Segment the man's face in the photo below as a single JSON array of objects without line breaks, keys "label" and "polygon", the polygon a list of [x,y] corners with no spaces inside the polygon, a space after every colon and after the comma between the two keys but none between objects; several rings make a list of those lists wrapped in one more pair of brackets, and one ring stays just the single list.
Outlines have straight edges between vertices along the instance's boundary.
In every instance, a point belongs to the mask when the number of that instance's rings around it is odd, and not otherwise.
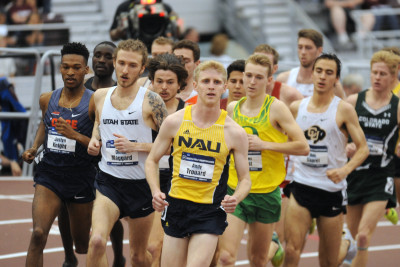
[{"label": "man's face", "polygon": [[373,64],[372,64],[370,76],[371,80],[372,89],[378,91],[392,90],[391,86],[396,78],[396,76],[391,74],[388,66],[383,62],[377,62]]},{"label": "man's face", "polygon": [[132,86],[137,80],[143,71],[145,66],[142,66],[142,55],[138,53],[140,52],[130,51],[121,50],[119,50],[115,59],[114,60],[114,64],[116,75],[118,81],[118,85],[124,88]]},{"label": "man's face", "polygon": [[168,44],[164,44],[162,45],[155,43],[153,43],[151,47],[151,51],[152,57],[155,57],[162,54],[168,53],[172,53],[172,46]]},{"label": "man's face", "polygon": [[68,54],[63,56],[61,61],[60,70],[64,84],[64,87],[72,90],[78,88],[83,84],[85,76],[88,73],[89,69],[83,56],[75,54]]},{"label": "man's face", "polygon": [[198,77],[198,81],[194,83],[195,90],[198,92],[198,102],[200,101],[208,106],[218,105],[222,94],[224,93],[226,88],[223,76],[221,73],[214,69],[210,68],[200,72]]},{"label": "man's face", "polygon": [[272,79],[272,76],[268,78],[268,68],[261,65],[257,65],[252,63],[247,63],[245,67],[244,75],[243,78],[244,88],[248,97],[255,97],[264,94],[269,83]]},{"label": "man's face", "polygon": [[96,76],[101,77],[106,77],[111,76],[114,70],[113,61],[113,56],[114,48],[108,45],[104,44],[100,45],[95,48],[94,53],[92,60],[92,64],[93,70]]},{"label": "man's face", "polygon": [[161,69],[156,71],[154,77],[154,81],[152,81],[153,89],[153,91],[159,94],[164,101],[165,103],[171,100],[175,99],[175,97],[177,93],[180,88],[180,86],[178,83],[178,79],[177,74],[170,70],[161,70]]},{"label": "man's face", "polygon": [[314,85],[314,92],[326,92],[334,89],[335,84],[338,80],[337,76],[336,78],[337,72],[337,66],[335,61],[333,60],[325,59],[321,59],[316,62],[312,76],[313,81]]},{"label": "man's face", "polygon": [[187,71],[189,76],[188,75],[188,80],[189,80],[193,77],[194,71],[197,66],[199,63],[199,61],[196,61],[195,63],[194,58],[193,51],[189,49],[185,48],[178,48],[180,49],[175,49],[173,52],[175,55],[179,57],[180,56],[182,57]]},{"label": "man's face", "polygon": [[228,79],[227,84],[227,88],[229,91],[229,98],[233,100],[234,101],[236,101],[240,99],[246,95],[245,90],[243,84],[243,72],[237,71],[232,71]]},{"label": "man's face", "polygon": [[303,67],[307,68],[312,66],[316,58],[321,54],[322,48],[323,47],[317,48],[314,43],[311,39],[301,37],[301,38],[298,39],[298,47],[297,45],[298,56],[300,63]]},{"label": "man's face", "polygon": [[272,65],[272,73],[271,73],[272,75],[275,74],[275,73],[278,69],[278,64],[275,64],[274,61],[274,55],[270,53],[260,52],[255,52],[254,55],[263,55],[267,56],[270,61]]}]

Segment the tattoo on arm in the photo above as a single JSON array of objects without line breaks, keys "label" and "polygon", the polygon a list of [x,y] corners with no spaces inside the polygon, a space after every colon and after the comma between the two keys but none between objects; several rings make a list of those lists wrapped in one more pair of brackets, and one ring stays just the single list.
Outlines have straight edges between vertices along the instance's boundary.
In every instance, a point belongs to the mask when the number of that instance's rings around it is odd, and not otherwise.
[{"label": "tattoo on arm", "polygon": [[148,95],[149,103],[152,109],[153,117],[154,117],[156,121],[155,121],[158,131],[160,128],[161,124],[168,114],[167,111],[166,107],[163,101],[159,95],[151,91],[148,91]]}]

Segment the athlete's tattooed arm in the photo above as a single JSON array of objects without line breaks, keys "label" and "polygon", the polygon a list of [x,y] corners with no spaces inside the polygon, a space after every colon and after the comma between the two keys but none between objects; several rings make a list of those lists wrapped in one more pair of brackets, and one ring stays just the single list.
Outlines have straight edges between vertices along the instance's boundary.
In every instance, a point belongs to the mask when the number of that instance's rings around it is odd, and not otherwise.
[{"label": "athlete's tattooed arm", "polygon": [[154,130],[159,131],[160,128],[162,123],[168,114],[165,104],[161,97],[156,93],[152,91],[148,90],[147,97],[148,98],[148,102],[151,108],[151,112],[156,129]]}]

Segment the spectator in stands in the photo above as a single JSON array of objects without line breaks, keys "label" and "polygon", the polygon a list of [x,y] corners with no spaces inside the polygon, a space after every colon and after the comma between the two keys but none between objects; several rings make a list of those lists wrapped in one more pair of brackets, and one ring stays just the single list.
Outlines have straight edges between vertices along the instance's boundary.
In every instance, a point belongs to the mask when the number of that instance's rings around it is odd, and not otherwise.
[{"label": "spectator in stands", "polygon": [[0,170],[3,170],[3,167],[8,168],[10,168],[12,176],[21,176],[22,172],[20,165],[15,161],[11,160],[4,156],[5,155],[0,154]]},{"label": "spectator in stands", "polygon": [[362,75],[358,74],[349,74],[345,76],[342,81],[343,88],[347,97],[353,94],[359,93],[362,90],[363,86],[363,79]]},{"label": "spectator in stands", "polygon": [[41,14],[46,15],[50,13],[51,13],[51,0],[37,0],[37,8],[40,9],[41,9]]},{"label": "spectator in stands", "polygon": [[[3,57],[5,58],[0,58],[0,77],[14,77],[16,72],[16,68],[15,63],[13,58],[7,57]],[[3,31],[0,31],[0,48],[5,47],[7,47],[7,30]],[[0,52],[1,55],[3,53],[1,52]]]},{"label": "spectator in stands", "polygon": [[[42,46],[43,44],[44,38],[44,34],[42,31],[38,30],[32,30],[34,31],[29,31],[24,34],[25,35],[24,40],[23,40],[27,47],[28,46]],[[35,12],[30,15],[27,24],[42,24],[42,20],[39,13]]]},{"label": "spectator in stands", "polygon": [[27,1],[28,0],[14,0],[13,3],[7,12],[7,24],[26,24],[31,14],[36,8],[36,2],[31,0]]},{"label": "spectator in stands", "polygon": [[[22,140],[26,136],[20,137],[19,136],[23,131],[23,125],[21,120],[1,120],[1,137],[3,144],[4,149],[3,152],[4,156],[11,160],[11,169],[14,176],[21,176],[21,168],[17,162],[19,157],[18,148],[18,143],[23,142]],[[8,81],[6,77],[0,77],[0,101],[1,111],[6,112],[26,112],[25,108],[19,103],[12,86]]]},{"label": "spectator in stands", "polygon": [[195,28],[191,27],[190,27],[186,29],[182,35],[182,38],[180,39],[185,39],[190,40],[196,43],[198,43],[200,40],[200,36],[198,32]]},{"label": "spectator in stands", "polygon": [[226,50],[228,45],[229,39],[227,35],[225,34],[217,34],[212,38],[210,50],[211,57],[220,62],[224,65],[226,69],[232,61],[233,61],[231,57],[226,54]]},{"label": "spectator in stands", "polygon": [[351,19],[349,15],[352,10],[359,8],[363,1],[364,0],[325,0],[325,5],[330,11],[330,19],[335,31],[337,35],[337,39],[340,46],[347,48],[351,45],[350,40],[348,34],[348,27],[351,23],[355,23]]},{"label": "spectator in stands", "polygon": [[[373,16],[375,15],[371,14],[371,21],[373,29],[374,30],[383,30],[387,28],[394,30],[400,29],[399,28],[399,22],[397,16],[395,15]],[[362,5],[362,9],[370,10],[377,9],[388,9],[392,8],[392,6],[389,0],[364,0],[364,2]],[[387,22],[387,24],[384,23]]]}]

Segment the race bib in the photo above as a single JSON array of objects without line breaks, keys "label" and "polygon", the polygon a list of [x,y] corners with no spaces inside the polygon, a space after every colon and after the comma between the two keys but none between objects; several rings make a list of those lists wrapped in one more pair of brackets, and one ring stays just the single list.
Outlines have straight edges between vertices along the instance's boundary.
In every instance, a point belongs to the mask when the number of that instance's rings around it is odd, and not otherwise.
[{"label": "race bib", "polygon": [[318,146],[310,145],[310,152],[308,156],[299,156],[300,162],[305,165],[311,167],[317,168],[326,167],[328,166],[328,150],[327,146]]},{"label": "race bib", "polygon": [[162,157],[159,162],[159,168],[160,170],[165,169],[163,170],[168,169],[170,168],[169,163],[169,156],[165,156],[167,155],[163,156]]},{"label": "race bib", "polygon": [[106,143],[106,151],[105,156],[107,164],[107,165],[116,166],[127,166],[138,165],[138,152],[124,153],[117,150],[114,145],[114,140],[108,140]]},{"label": "race bib", "polygon": [[262,171],[262,162],[261,151],[250,151],[248,152],[249,170],[252,171]]},{"label": "race bib", "polygon": [[215,158],[207,156],[199,155],[183,152],[181,160],[179,173],[179,177],[192,180],[204,182],[211,182],[214,170],[215,164]]},{"label": "race bib", "polygon": [[385,193],[392,195],[393,195],[394,191],[394,181],[393,177],[387,177],[387,181],[385,187]]},{"label": "race bib", "polygon": [[375,156],[379,156],[383,155],[383,152],[384,142],[382,139],[374,137],[366,136],[366,139],[369,150],[369,155]]},{"label": "race bib", "polygon": [[66,154],[71,154],[75,153],[76,144],[76,140],[73,140],[66,137],[60,134],[55,130],[54,129],[50,129],[48,133],[47,148],[52,152]]}]

